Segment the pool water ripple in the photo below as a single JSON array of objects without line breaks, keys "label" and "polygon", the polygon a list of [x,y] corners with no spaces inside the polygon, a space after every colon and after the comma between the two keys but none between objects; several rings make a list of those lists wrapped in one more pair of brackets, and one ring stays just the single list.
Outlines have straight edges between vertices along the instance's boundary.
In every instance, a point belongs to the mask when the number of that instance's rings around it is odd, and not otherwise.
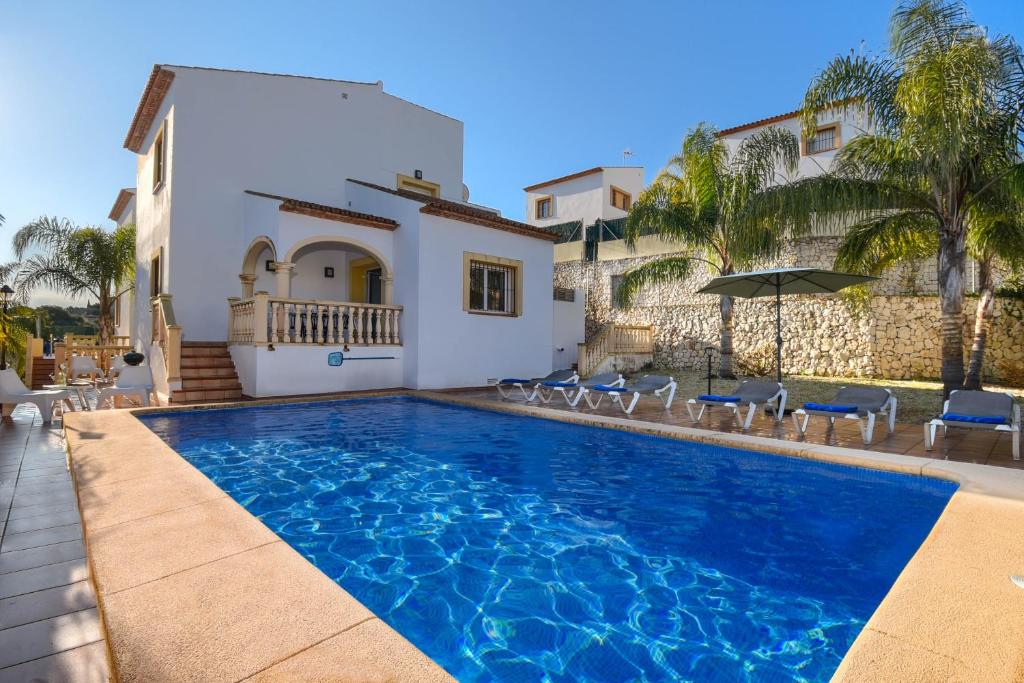
[{"label": "pool water ripple", "polygon": [[149,415],[142,421],[304,556],[461,681],[825,681],[932,526],[956,487],[946,482],[450,406],[415,399],[393,398]]}]

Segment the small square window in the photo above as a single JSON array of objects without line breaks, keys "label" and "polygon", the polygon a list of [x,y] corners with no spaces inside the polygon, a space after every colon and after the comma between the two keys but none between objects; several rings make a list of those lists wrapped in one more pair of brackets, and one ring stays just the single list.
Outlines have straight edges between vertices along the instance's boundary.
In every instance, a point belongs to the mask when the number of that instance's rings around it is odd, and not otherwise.
[{"label": "small square window", "polygon": [[465,252],[464,257],[463,294],[463,310],[472,313],[511,316],[522,315],[521,299],[522,295],[522,261]]},{"label": "small square window", "polygon": [[611,187],[611,206],[627,212],[631,209],[631,195],[615,187]]},{"label": "small square window", "polygon": [[553,198],[549,196],[541,198],[536,201],[535,219],[545,219],[553,217]]}]

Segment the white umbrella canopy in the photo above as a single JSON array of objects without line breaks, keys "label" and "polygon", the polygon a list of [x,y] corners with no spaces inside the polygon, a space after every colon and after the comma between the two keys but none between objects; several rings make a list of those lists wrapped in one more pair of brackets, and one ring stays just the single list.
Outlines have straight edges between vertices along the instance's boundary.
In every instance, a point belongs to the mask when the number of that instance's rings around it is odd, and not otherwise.
[{"label": "white umbrella canopy", "polygon": [[717,277],[697,292],[749,298],[774,296],[776,300],[776,338],[777,348],[776,359],[777,381],[782,382],[781,363],[782,348],[781,323],[781,295],[834,293],[851,286],[879,279],[875,277],[811,268],[780,268],[776,269],[749,272]]}]

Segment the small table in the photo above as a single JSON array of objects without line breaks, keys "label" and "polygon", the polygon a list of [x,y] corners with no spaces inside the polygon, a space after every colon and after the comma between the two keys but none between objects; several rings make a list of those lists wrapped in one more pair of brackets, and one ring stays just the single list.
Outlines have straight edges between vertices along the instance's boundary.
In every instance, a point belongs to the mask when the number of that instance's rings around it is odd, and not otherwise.
[{"label": "small table", "polygon": [[90,383],[77,380],[71,382],[66,384],[44,384],[42,388],[50,390],[56,389],[63,390],[72,390],[76,392],[83,410],[90,411],[91,409],[88,402],[85,390],[88,387],[92,386]]}]

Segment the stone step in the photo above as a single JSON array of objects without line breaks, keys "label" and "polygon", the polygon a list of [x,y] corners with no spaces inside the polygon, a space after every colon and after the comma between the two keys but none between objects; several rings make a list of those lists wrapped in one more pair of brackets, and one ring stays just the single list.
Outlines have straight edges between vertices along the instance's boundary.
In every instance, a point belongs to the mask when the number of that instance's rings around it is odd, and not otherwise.
[{"label": "stone step", "polygon": [[183,355],[181,359],[181,366],[183,370],[186,368],[203,368],[205,367],[234,368],[233,361],[229,355],[221,356],[189,356]]},{"label": "stone step", "polygon": [[181,370],[182,379],[201,379],[231,377],[233,378],[237,377],[234,366],[229,364],[217,365],[212,365],[208,364],[195,366],[186,366],[183,364]]},{"label": "stone step", "polygon": [[236,376],[231,377],[213,378],[202,378],[182,379],[182,390],[186,391],[202,389],[240,389],[242,388]]},{"label": "stone step", "polygon": [[240,399],[242,395],[241,388],[236,389],[206,389],[184,390],[176,390],[172,392],[171,403],[194,402],[202,402],[232,400]]}]

